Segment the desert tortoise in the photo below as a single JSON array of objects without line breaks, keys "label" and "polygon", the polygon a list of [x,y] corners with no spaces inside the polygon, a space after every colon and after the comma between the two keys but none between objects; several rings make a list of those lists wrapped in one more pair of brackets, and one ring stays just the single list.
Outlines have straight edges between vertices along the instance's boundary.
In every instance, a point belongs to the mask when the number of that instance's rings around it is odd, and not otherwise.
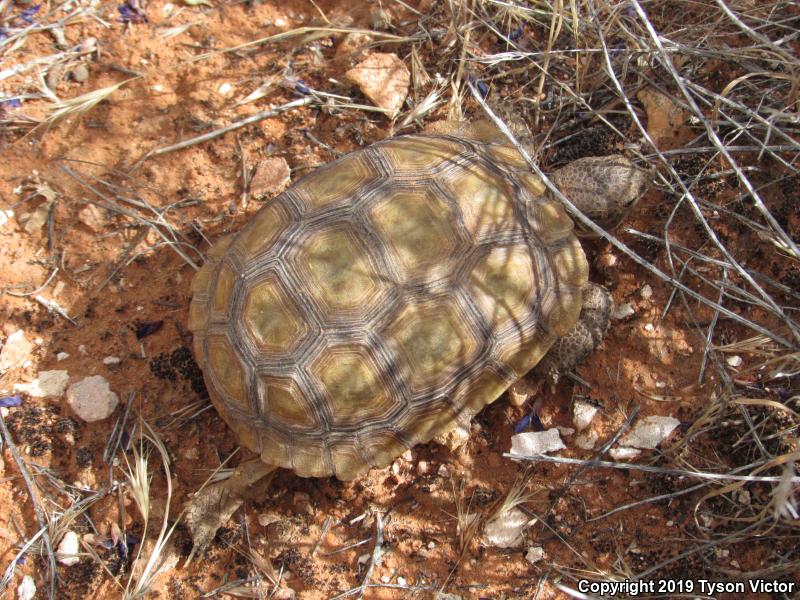
[{"label": "desert tortoise", "polygon": [[[244,445],[264,460],[250,480],[281,466],[302,476],[355,478],[373,467],[385,467],[406,450],[468,420],[541,361],[555,343],[550,366],[572,361],[596,345],[607,327],[609,304],[588,285],[588,265],[569,216],[517,151],[486,123],[472,126],[453,124],[441,126],[432,134],[400,136],[362,148],[308,174],[263,207],[243,229],[216,242],[193,282],[189,326],[194,335],[194,353],[204,375],[213,404]],[[615,224],[642,193],[645,176],[622,156],[580,159],[557,171],[551,179],[583,212],[605,224]],[[583,302],[590,304],[590,318],[579,321]]]}]

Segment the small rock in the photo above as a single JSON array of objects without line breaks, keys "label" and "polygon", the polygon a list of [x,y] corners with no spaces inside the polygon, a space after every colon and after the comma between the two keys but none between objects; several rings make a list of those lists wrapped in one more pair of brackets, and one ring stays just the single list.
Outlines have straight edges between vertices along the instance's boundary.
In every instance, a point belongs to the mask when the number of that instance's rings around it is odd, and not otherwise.
[{"label": "small rock", "polygon": [[523,540],[523,533],[526,528],[536,520],[534,519],[529,519],[527,515],[517,508],[513,508],[499,514],[484,525],[484,535],[488,544],[494,546],[504,548],[510,548],[522,546]]},{"label": "small rock", "polygon": [[407,449],[401,456],[401,457],[404,461],[409,463],[413,461],[413,455],[411,449]]},{"label": "small rock", "polygon": [[274,523],[279,522],[283,519],[280,514],[273,512],[269,513],[263,513],[259,514],[257,518],[258,522],[262,527],[266,527]]},{"label": "small rock", "polygon": [[78,220],[94,232],[100,232],[107,226],[106,218],[102,210],[98,207],[92,204],[86,204],[78,213]]},{"label": "small rock", "polygon": [[69,358],[70,354],[66,352],[60,352],[56,354],[56,358],[59,362]]},{"label": "small rock", "polygon": [[418,475],[422,476],[427,475],[430,471],[428,462],[424,460],[420,460],[417,464],[416,471]]},{"label": "small rock", "polygon": [[540,382],[532,383],[527,377],[523,377],[510,386],[508,392],[509,401],[513,405],[518,407],[523,405],[526,403],[537,394],[540,386]]},{"label": "small rock", "polygon": [[71,70],[71,75],[72,79],[78,83],[82,83],[87,81],[89,77],[89,70],[85,64],[80,64]]},{"label": "small rock", "polygon": [[364,94],[377,106],[387,110],[390,118],[394,118],[397,114],[405,101],[410,83],[410,74],[404,63],[394,53],[373,53],[355,67],[346,72],[346,78],[358,86]]},{"label": "small rock", "polygon": [[617,320],[621,320],[631,316],[635,314],[635,311],[630,303],[624,303],[615,307],[615,308],[612,314],[612,319]]},{"label": "small rock", "polygon": [[354,58],[358,58],[363,55],[365,47],[372,42],[372,36],[364,32],[350,32],[343,37],[336,50],[337,57],[344,57],[352,54]]},{"label": "small rock", "polygon": [[380,579],[382,583],[387,584],[391,581],[391,578],[387,575],[383,575]]},{"label": "small rock", "polygon": [[560,450],[566,448],[560,436],[558,429],[552,428],[542,432],[526,432],[515,435],[511,437],[512,444],[510,453],[514,455],[521,456],[539,455]]},{"label": "small rock", "polygon": [[575,429],[570,427],[559,426],[555,426],[561,436],[570,436],[575,434]]},{"label": "small rock", "polygon": [[616,447],[609,450],[609,454],[612,459],[616,461],[620,461],[629,460],[634,458],[641,454],[641,451],[637,449],[628,447]]},{"label": "small rock", "polygon": [[743,360],[741,356],[733,355],[726,358],[726,362],[730,367],[734,368],[738,368],[743,364]]},{"label": "small rock", "polygon": [[740,491],[737,499],[740,504],[747,506],[751,505],[751,499],[750,492],[746,489]]},{"label": "small rock", "polygon": [[529,563],[534,564],[538,562],[544,558],[544,549],[540,546],[532,546],[528,548],[525,557]]},{"label": "small rock", "polygon": [[279,588],[275,593],[270,596],[273,600],[294,600],[296,597],[296,593],[294,589],[286,587],[288,588]]},{"label": "small rock", "polygon": [[250,184],[250,194],[257,200],[276,195],[284,190],[290,182],[291,170],[286,160],[282,157],[269,157],[260,161],[257,166]]},{"label": "small rock", "polygon": [[576,436],[575,441],[574,440],[576,446],[581,449],[588,450],[594,449],[596,443],[598,439],[598,433],[592,429],[583,432]]},{"label": "small rock", "polygon": [[640,297],[644,300],[648,300],[652,297],[653,293],[652,287],[648,284],[644,284],[640,290]]},{"label": "small rock", "polygon": [[33,600],[36,594],[37,589],[33,578],[29,575],[25,575],[17,589],[17,600]]},{"label": "small rock", "polygon": [[427,549],[431,550],[435,548],[436,547],[436,543],[433,541],[429,541],[426,546],[427,548]]},{"label": "small rock", "polygon": [[225,83],[221,84],[218,89],[219,94],[224,96],[228,96],[233,90],[233,86],[229,83]]},{"label": "small rock", "polygon": [[654,416],[650,416],[637,423],[633,430],[624,436],[620,442],[621,445],[635,448],[646,449],[655,449],[681,422],[672,417]]},{"label": "small rock", "polygon": [[38,373],[38,377],[29,383],[19,384],[14,384],[14,390],[20,392],[27,394],[29,396],[38,398],[59,397],[64,393],[70,376],[66,370],[51,370]]},{"label": "small rock", "polygon": [[118,396],[110,388],[108,381],[100,375],[94,375],[86,378],[70,386],[66,392],[67,401],[71,409],[83,420],[87,422],[94,422],[108,418],[114,411],[118,403]]},{"label": "small rock", "polygon": [[591,403],[580,400],[576,400],[573,404],[573,422],[578,431],[582,431],[588,428],[598,411],[598,408]]},{"label": "small rock", "polygon": [[0,372],[4,371],[17,366],[22,366],[27,360],[35,345],[25,337],[24,331],[20,330],[9,335],[4,346],[0,352]]},{"label": "small rock", "polygon": [[401,576],[398,576],[396,582],[397,580],[397,584],[401,586],[405,586],[407,583],[407,582],[405,578]]},{"label": "small rock", "polygon": [[68,531],[62,539],[57,549],[57,556],[58,562],[66,566],[71,566],[76,564],[81,561],[78,553],[80,548],[78,535],[72,531]]},{"label": "small rock", "polygon": [[105,356],[102,363],[108,366],[115,365],[117,365],[121,363],[121,359],[119,357],[115,356]]},{"label": "small rock", "polygon": [[449,471],[446,465],[445,464],[441,464],[437,472],[438,476],[441,477],[445,478],[449,476]]}]

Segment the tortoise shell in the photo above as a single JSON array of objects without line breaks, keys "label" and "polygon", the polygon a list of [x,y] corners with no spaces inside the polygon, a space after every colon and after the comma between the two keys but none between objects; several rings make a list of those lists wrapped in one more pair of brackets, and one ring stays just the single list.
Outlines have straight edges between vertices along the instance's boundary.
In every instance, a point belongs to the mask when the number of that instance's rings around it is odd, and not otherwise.
[{"label": "tortoise shell", "polygon": [[468,420],[540,361],[557,337],[568,331],[578,318],[589,267],[568,215],[514,149],[497,142],[444,135],[409,135],[380,142],[354,152],[307,175],[263,207],[242,230],[217,242],[193,282],[190,320],[195,352],[216,409],[238,436],[242,445],[261,455],[263,462],[294,470],[298,475],[355,478],[370,468],[386,466],[407,449]]}]

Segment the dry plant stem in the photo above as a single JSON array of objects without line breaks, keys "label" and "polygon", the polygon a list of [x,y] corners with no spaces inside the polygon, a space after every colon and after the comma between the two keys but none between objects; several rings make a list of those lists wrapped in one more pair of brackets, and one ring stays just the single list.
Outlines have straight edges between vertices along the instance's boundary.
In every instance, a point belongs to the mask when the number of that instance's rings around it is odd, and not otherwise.
[{"label": "dry plant stem", "polygon": [[334,597],[330,600],[338,600],[356,595],[359,599],[363,597],[368,587],[372,587],[369,583],[373,571],[380,558],[383,553],[383,544],[384,540],[383,533],[384,528],[381,513],[377,510],[373,512],[375,521],[375,543],[361,585],[348,591]]},{"label": "dry plant stem", "polygon": [[140,159],[131,167],[130,171],[134,170],[140,166],[142,162],[149,158],[165,154],[214,139],[227,133],[257,122],[279,115],[289,110],[317,102],[317,99],[312,97],[306,97],[285,104],[275,108],[260,112],[235,122],[227,126],[199,136],[168,146],[157,149],[150,152]]},{"label": "dry plant stem", "polygon": [[[706,134],[731,167],[735,170],[738,178],[745,187],[764,218],[794,256],[800,258],[800,249],[777,222],[764,203],[757,191],[736,162],[707,120],[703,118],[699,120],[705,128]],[[765,293],[733,258],[704,219],[689,190],[684,187],[681,179],[676,176],[697,217],[703,224],[707,234],[730,261],[732,266],[755,289],[790,328],[796,339],[800,341],[800,333],[787,318],[783,311],[775,303],[769,295]],[[684,83],[684,79],[676,70],[657,33],[637,0],[629,0],[642,22],[656,47],[661,55],[663,64],[675,81],[695,115],[703,114]],[[658,147],[641,125],[636,114],[622,90],[621,85],[613,73],[613,69],[604,38],[599,38],[603,45],[607,68],[611,77],[630,113],[648,142],[654,148]],[[673,171],[671,164],[664,159],[663,164]]]},{"label": "dry plant stem", "polygon": [[[504,452],[503,456],[515,460],[523,460],[537,462],[548,462],[560,464],[567,464],[580,465],[587,468],[603,467],[626,470],[630,470],[711,480],[722,481],[767,482],[779,482],[784,481],[785,477],[775,476],[763,476],[735,475],[728,473],[713,473],[675,469],[670,469],[630,463],[594,460],[585,460],[543,455],[519,455]],[[800,484],[800,476],[792,476],[790,482]],[[749,467],[756,467],[764,463],[757,463]]]},{"label": "dry plant stem", "polygon": [[25,482],[41,532],[45,545],[48,557],[48,573],[50,584],[48,593],[50,600],[54,600],[56,596],[57,583],[56,578],[56,563],[48,528],[48,522],[40,505],[37,496],[36,485],[29,473],[7,428],[3,415],[0,413],[0,431],[12,455]]},{"label": "dry plant stem", "polygon": [[731,319],[742,324],[788,348],[793,347],[792,343],[781,336],[753,322],[746,319],[700,294],[656,267],[635,253],[630,248],[609,232],[600,227],[585,215],[565,196],[558,189],[532,160],[527,150],[520,145],[504,122],[491,110],[472,83],[468,83],[473,96],[492,121],[503,133],[514,147],[520,152],[536,175],[540,177],[552,194],[561,201],[571,214],[581,222],[585,227],[606,240],[638,264],[664,281]]}]

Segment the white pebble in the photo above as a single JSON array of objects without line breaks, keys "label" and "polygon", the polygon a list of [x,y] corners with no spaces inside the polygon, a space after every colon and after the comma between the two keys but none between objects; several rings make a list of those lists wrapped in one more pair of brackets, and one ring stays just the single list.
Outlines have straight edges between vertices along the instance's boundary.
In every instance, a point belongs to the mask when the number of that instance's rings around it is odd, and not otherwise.
[{"label": "white pebble", "polygon": [[653,332],[655,329],[654,325],[651,323],[647,323],[644,327],[645,330],[649,332]]},{"label": "white pebble", "polygon": [[61,540],[57,550],[58,562],[66,566],[71,566],[77,564],[80,560],[78,553],[80,549],[78,535],[72,531],[68,531]]},{"label": "white pebble", "polygon": [[35,597],[37,589],[33,578],[29,575],[25,575],[17,589],[17,596],[18,600],[31,600]]},{"label": "white pebble", "polygon": [[652,287],[648,284],[644,284],[640,290],[640,295],[643,300],[647,300],[651,298],[653,294]]},{"label": "white pebble", "polygon": [[620,442],[621,445],[643,449],[655,449],[681,422],[672,417],[656,416],[649,416],[637,423],[633,430],[624,436]]},{"label": "white pebble", "polygon": [[576,446],[581,449],[589,450],[593,449],[598,439],[598,433],[592,429],[585,431],[581,433],[576,437],[574,441]]},{"label": "white pebble", "polygon": [[514,455],[521,456],[539,455],[560,450],[566,448],[560,436],[558,429],[553,428],[542,432],[526,432],[515,435],[511,437],[512,444],[510,453]]},{"label": "white pebble", "polygon": [[108,381],[100,375],[96,375],[85,378],[67,388],[67,401],[72,410],[83,420],[87,422],[94,422],[108,418],[114,411],[118,403],[118,396],[110,388]]},{"label": "white pebble", "polygon": [[169,16],[174,11],[175,7],[172,3],[167,3],[163,5],[162,10],[162,14],[165,16]]},{"label": "white pebble", "polygon": [[14,385],[14,390],[36,398],[59,397],[64,393],[70,376],[66,370],[52,370],[50,371],[42,371],[38,375],[32,382],[28,383]]},{"label": "white pebble", "polygon": [[743,364],[743,360],[741,356],[735,355],[727,357],[726,362],[730,367],[734,368],[738,368]]},{"label": "white pebble", "polygon": [[616,306],[612,314],[612,319],[617,320],[621,320],[626,318],[635,314],[635,311],[630,303],[626,303]]},{"label": "white pebble", "polygon": [[121,363],[121,359],[119,357],[115,356],[108,356],[104,357],[103,362],[106,365],[117,365]]},{"label": "white pebble", "polygon": [[598,411],[598,408],[592,404],[581,400],[576,400],[573,405],[573,423],[578,431],[582,431],[588,428]]},{"label": "white pebble", "polygon": [[389,576],[385,575],[382,575],[380,579],[382,583],[387,584],[389,583],[391,579]]},{"label": "white pebble", "polygon": [[24,365],[35,346],[26,338],[24,331],[20,330],[9,335],[5,344],[0,351],[0,371],[4,371],[11,368]]},{"label": "white pebble", "polygon": [[285,27],[287,23],[287,22],[283,17],[279,17],[275,19],[274,23],[276,27]]},{"label": "white pebble", "polygon": [[532,546],[528,548],[525,557],[529,563],[534,564],[538,562],[544,558],[544,549],[540,546]]},{"label": "white pebble", "polygon": [[233,86],[229,83],[225,83],[221,84],[218,89],[219,93],[224,96],[229,94],[233,91]]},{"label": "white pebble", "polygon": [[56,354],[56,358],[59,362],[69,358],[70,354],[66,352],[60,352]]},{"label": "white pebble", "polygon": [[430,550],[434,549],[436,547],[436,543],[433,541],[429,541],[426,547]]},{"label": "white pebble", "polygon": [[406,579],[404,577],[400,576],[398,576],[397,579],[397,584],[401,586],[405,586],[407,583]]},{"label": "white pebble", "polygon": [[618,461],[630,460],[638,456],[642,452],[639,450],[634,448],[626,447],[616,447],[609,450],[609,454],[613,460]]},{"label": "white pebble", "polygon": [[79,353],[83,355],[87,355],[87,349],[85,345],[81,344],[78,348]]},{"label": "white pebble", "polygon": [[437,472],[438,476],[443,477],[448,477],[449,473],[447,466],[443,464],[441,464]]}]

